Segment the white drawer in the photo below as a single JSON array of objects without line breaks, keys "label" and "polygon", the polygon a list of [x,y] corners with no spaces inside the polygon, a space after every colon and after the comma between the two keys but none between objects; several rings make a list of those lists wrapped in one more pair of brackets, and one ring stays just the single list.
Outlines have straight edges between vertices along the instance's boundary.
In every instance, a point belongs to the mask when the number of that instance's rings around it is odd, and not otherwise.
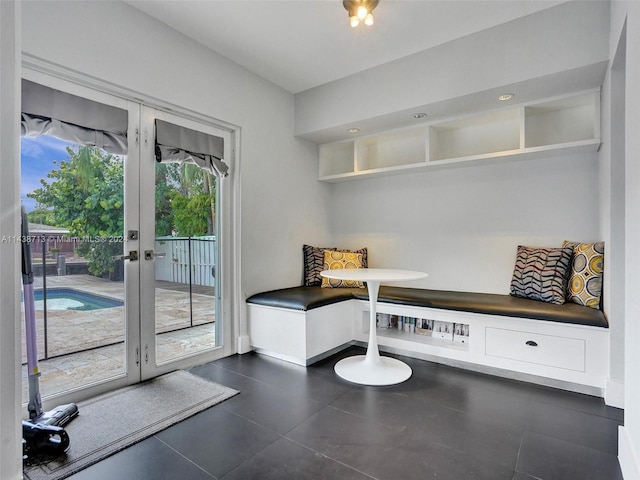
[{"label": "white drawer", "polygon": [[586,349],[585,340],[573,338],[548,335],[519,331],[487,327],[485,333],[485,355],[521,361],[536,364],[584,372],[585,368],[585,355]]}]

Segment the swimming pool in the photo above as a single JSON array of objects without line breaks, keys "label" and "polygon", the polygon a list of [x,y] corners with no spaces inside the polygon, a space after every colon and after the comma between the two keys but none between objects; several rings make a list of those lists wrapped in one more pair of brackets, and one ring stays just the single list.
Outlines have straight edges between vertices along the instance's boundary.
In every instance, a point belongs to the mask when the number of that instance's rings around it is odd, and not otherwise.
[{"label": "swimming pool", "polygon": [[[124,304],[122,301],[70,288],[47,288],[46,302],[47,310],[65,310],[88,311],[122,306]],[[43,290],[39,289],[34,291],[35,306],[36,310],[44,310]]]}]

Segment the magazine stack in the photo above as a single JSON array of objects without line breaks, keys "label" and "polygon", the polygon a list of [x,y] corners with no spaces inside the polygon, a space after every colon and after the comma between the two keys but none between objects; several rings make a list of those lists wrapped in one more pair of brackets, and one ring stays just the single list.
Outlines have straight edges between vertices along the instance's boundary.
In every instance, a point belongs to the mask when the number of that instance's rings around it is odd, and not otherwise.
[{"label": "magazine stack", "polygon": [[377,313],[377,328],[382,329],[396,329],[404,332],[456,342],[463,343],[469,343],[469,324],[438,321],[421,318],[381,313]]}]

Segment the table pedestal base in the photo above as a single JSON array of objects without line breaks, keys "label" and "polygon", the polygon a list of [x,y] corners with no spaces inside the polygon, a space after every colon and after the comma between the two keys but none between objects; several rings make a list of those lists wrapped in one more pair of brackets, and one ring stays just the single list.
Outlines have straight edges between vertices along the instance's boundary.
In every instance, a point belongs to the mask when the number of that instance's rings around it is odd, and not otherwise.
[{"label": "table pedestal base", "polygon": [[405,381],[411,377],[412,371],[408,365],[397,359],[388,357],[380,357],[377,359],[368,358],[364,355],[357,355],[340,360],[333,368],[338,376],[348,381],[359,384],[376,386],[397,384]]}]

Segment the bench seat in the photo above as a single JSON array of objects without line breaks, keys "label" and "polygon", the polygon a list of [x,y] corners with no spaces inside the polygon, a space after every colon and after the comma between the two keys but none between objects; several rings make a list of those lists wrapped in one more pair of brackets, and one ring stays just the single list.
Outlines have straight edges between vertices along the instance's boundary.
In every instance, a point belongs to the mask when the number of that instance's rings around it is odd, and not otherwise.
[{"label": "bench seat", "polygon": [[301,311],[305,311],[355,298],[354,291],[361,290],[366,296],[366,289],[332,288],[322,288],[318,286],[301,286],[297,287],[286,288],[258,293],[248,298],[247,303],[271,307]]},{"label": "bench seat", "polygon": [[[570,303],[559,305],[507,295],[436,290],[385,286],[381,286],[378,297],[378,303],[386,303],[487,314],[608,328],[606,317],[601,310]],[[246,302],[259,305],[302,311],[306,311],[351,299],[368,300],[368,289],[348,288],[322,288],[318,286],[301,286],[258,293],[248,298]]]}]

